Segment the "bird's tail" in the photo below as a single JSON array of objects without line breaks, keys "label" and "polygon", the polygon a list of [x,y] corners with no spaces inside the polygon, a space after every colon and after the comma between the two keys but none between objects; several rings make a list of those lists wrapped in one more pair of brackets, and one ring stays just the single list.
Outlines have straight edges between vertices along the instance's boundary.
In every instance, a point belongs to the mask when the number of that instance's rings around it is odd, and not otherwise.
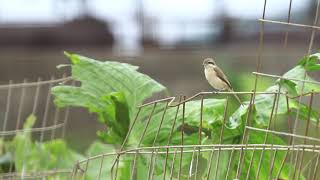
[{"label": "bird's tail", "polygon": [[[243,105],[243,104],[238,95],[237,94],[233,94],[234,96],[240,104],[242,107]],[[229,89],[229,92],[235,92],[231,89]]]}]

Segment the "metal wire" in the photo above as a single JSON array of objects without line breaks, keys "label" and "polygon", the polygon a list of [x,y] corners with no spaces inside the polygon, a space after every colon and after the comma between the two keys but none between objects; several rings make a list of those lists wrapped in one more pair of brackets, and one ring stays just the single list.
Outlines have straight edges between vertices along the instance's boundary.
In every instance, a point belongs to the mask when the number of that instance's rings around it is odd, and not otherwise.
[{"label": "metal wire", "polygon": [[61,83],[66,82],[72,80],[72,76],[58,79],[53,79],[45,81],[32,82],[26,83],[21,83],[4,85],[0,85],[0,90],[4,89],[8,89],[9,87],[13,89],[17,88],[28,87],[50,84]]},{"label": "metal wire", "polygon": [[309,25],[301,24],[286,22],[278,21],[263,19],[257,19],[261,22],[265,22],[269,23],[278,24],[290,26],[300,27],[305,28],[309,28],[315,30],[320,30],[320,27],[313,25]]},{"label": "metal wire", "polygon": [[2,136],[14,135],[18,133],[29,132],[33,133],[36,132],[42,132],[54,130],[61,128],[66,124],[62,123],[59,123],[61,124],[55,124],[57,125],[43,127],[37,128],[24,129],[20,129],[8,131],[1,131],[0,134]]}]

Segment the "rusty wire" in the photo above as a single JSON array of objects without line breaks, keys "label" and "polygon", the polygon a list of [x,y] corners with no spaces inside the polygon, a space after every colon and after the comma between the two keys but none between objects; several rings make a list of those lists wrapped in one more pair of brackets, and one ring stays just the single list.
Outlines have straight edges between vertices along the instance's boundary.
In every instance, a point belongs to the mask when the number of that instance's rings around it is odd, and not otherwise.
[{"label": "rusty wire", "polygon": [[27,172],[23,174],[21,173],[4,173],[0,174],[0,179],[20,180],[23,179],[31,179],[44,178],[50,176],[54,176],[69,177],[69,173],[70,175],[72,171],[70,170],[49,170],[51,171],[35,172]]}]

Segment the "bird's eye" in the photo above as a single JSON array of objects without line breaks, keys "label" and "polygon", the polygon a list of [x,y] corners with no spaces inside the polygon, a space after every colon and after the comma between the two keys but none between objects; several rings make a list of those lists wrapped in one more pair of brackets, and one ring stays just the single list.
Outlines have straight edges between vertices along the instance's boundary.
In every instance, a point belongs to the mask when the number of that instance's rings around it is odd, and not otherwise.
[{"label": "bird's eye", "polygon": [[208,64],[216,65],[214,63],[214,62],[208,62]]}]

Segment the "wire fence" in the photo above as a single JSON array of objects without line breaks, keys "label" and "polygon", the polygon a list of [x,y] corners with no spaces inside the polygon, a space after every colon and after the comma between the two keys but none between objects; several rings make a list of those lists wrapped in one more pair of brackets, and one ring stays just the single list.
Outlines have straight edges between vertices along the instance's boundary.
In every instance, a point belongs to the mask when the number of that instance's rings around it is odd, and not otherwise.
[{"label": "wire fence", "polygon": [[[69,109],[62,110],[54,106],[51,93],[51,88],[56,85],[71,80],[71,77],[64,77],[57,79],[54,77],[47,81],[43,81],[39,77],[37,82],[29,82],[25,79],[22,83],[18,83],[14,84],[11,80],[8,85],[0,85],[0,92],[4,97],[5,106],[0,106],[4,108],[0,110],[4,115],[2,123],[2,131],[0,131],[0,136],[3,137],[11,136],[16,134],[19,132],[28,131],[37,133],[41,134],[39,136],[40,143],[45,139],[53,139],[59,137],[64,137],[65,133],[65,126],[68,121],[69,113]],[[27,130],[23,130],[22,126],[25,120],[30,114],[34,114],[40,120],[36,126],[36,127]]]},{"label": "wire fence", "polygon": [[[253,179],[249,176],[253,162],[258,166],[258,173],[256,179],[260,179],[259,172],[263,168],[268,170],[270,179],[278,179],[285,164],[290,159],[294,159],[294,169],[292,169],[292,177],[300,177],[302,169],[308,169],[307,179],[317,179],[317,174],[319,154],[319,145],[320,139],[308,136],[310,121],[310,116],[307,120],[307,127],[302,135],[296,134],[292,134],[293,129],[289,129],[289,132],[277,131],[270,127],[276,119],[277,110],[280,96],[287,98],[298,98],[296,97],[290,97],[285,93],[279,92],[266,93],[262,92],[233,92],[237,94],[247,94],[251,95],[249,107],[253,107],[253,100],[256,95],[274,95],[274,101],[268,125],[266,129],[257,128],[251,125],[250,118],[253,114],[250,108],[246,120],[246,124],[241,144],[225,144],[225,131],[224,127],[227,126],[226,117],[228,109],[228,100],[226,103],[224,111],[224,123],[218,137],[217,144],[202,144],[203,124],[203,112],[205,108],[205,99],[209,96],[221,94],[234,94],[227,92],[205,92],[199,93],[187,99],[180,97],[177,103],[174,102],[175,98],[167,98],[148,103],[140,106],[134,121],[133,121],[126,138],[119,152],[108,153],[92,157],[78,162],[75,166],[72,175],[72,179],[78,179],[85,178],[88,172],[94,168],[98,179],[102,177],[101,174],[105,174],[109,179],[118,179],[119,162],[123,161],[127,161],[131,162],[131,175],[130,179],[136,179],[135,174],[141,161],[148,164],[148,176],[144,177],[146,179],[156,179],[160,177],[164,179],[201,179],[201,177],[197,177],[199,163],[201,163],[201,170],[209,177],[218,177],[219,169],[226,169],[225,179],[239,179],[244,176],[247,179]],[[198,144],[189,144],[183,141],[188,127],[184,127],[184,117],[186,117],[186,109],[189,103],[199,99],[199,113],[193,112],[199,116]],[[168,129],[168,127],[161,127],[165,122],[166,113],[176,113],[175,118],[170,126],[169,138],[161,141],[157,139],[164,129]],[[261,132],[264,140],[259,144],[253,144],[249,142],[251,132]],[[274,136],[282,136],[288,139],[288,145],[272,143],[267,143],[267,139],[276,137]],[[181,132],[179,145],[172,145],[173,137],[173,132],[175,128],[180,128]],[[129,143],[127,138],[131,136],[137,136],[139,140],[136,144],[132,144],[129,149],[124,147]],[[262,167],[263,157],[271,153],[270,163],[270,167]],[[154,139],[150,139],[150,134],[145,133],[152,129],[151,124],[157,124],[155,132]],[[183,159],[188,159],[188,169],[186,178],[186,166],[181,164]],[[273,167],[276,158],[282,162],[280,167]],[[144,122],[143,127],[135,125],[137,119]],[[209,157],[209,162],[200,162],[200,157]],[[96,166],[91,167],[90,164],[96,164],[95,161],[101,162],[101,166],[97,168]],[[293,144],[292,142],[294,138],[304,143]],[[114,162],[111,166],[107,166],[103,161]],[[146,141],[153,142],[151,146],[144,146]],[[244,165],[244,160],[249,161],[249,167]],[[143,114],[145,108],[149,114]],[[233,175],[235,166],[238,170]],[[313,100],[313,94],[311,94],[310,102]],[[138,136],[134,130],[133,129],[138,129]],[[209,176],[213,172],[216,176]],[[308,108],[312,108],[311,102]],[[282,154],[278,158],[277,154]],[[157,108],[161,106],[160,110]],[[291,109],[287,107],[288,111]]]},{"label": "wire fence", "polygon": [[[37,82],[29,82],[25,79],[22,83],[14,83],[9,81],[8,85],[0,85],[1,102],[5,102],[5,106],[1,106],[0,112],[2,116],[0,136],[2,140],[9,140],[20,133],[30,133],[35,141],[42,142],[58,138],[64,138],[67,124],[69,117],[69,108],[63,109],[56,108],[53,103],[51,92],[52,87],[61,83],[72,83],[70,77],[62,76],[64,77],[56,79],[53,75],[50,80],[45,81],[40,78],[38,78]],[[15,172],[15,166],[10,162],[8,173],[4,173],[0,174],[0,179],[31,179],[49,176],[55,174],[65,174],[71,171],[66,170],[52,170],[44,172]],[[33,128],[24,129],[23,125],[30,114],[35,116],[37,120]],[[23,153],[27,153],[31,150],[26,148]]]}]

